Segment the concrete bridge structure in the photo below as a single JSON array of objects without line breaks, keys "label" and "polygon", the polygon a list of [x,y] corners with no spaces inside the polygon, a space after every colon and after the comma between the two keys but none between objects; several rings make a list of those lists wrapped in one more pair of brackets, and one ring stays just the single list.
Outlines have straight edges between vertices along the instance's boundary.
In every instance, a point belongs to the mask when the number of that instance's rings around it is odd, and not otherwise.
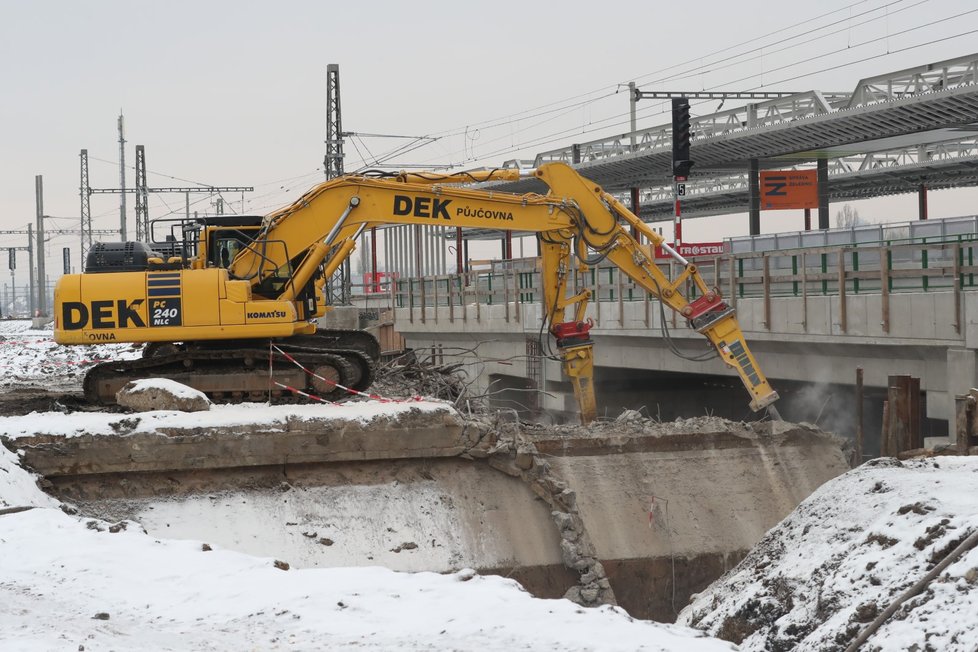
[{"label": "concrete bridge structure", "polygon": [[[739,322],[761,367],[782,396],[781,411],[788,420],[811,420],[841,432],[854,432],[854,385],[857,367],[864,368],[868,434],[876,426],[889,375],[908,374],[919,378],[926,405],[925,435],[943,435],[954,418],[954,396],[978,384],[978,292],[974,292],[978,224],[973,217],[887,226],[873,225],[854,229],[806,232],[729,240],[723,256],[696,259],[702,273],[736,309]],[[571,415],[575,407],[569,384],[562,380],[559,362],[547,357],[550,336],[541,330],[540,281],[536,258],[497,262],[468,274],[402,279],[391,290],[396,329],[411,348],[435,355],[438,361],[467,361],[475,393],[486,393],[500,403],[532,411]],[[598,267],[577,272],[576,288],[590,287],[598,400],[613,417],[621,407],[641,408],[664,419],[708,413],[731,418],[751,419],[747,395],[736,376],[718,360],[692,361],[710,350],[706,340],[613,268]],[[664,271],[674,278],[679,270],[663,262]]]},{"label": "concrete bridge structure", "polygon": [[[865,408],[867,434],[877,427],[889,375],[908,374],[919,377],[926,407],[924,434],[945,434],[954,417],[954,398],[978,383],[978,302],[973,291],[975,218],[928,220],[927,190],[978,185],[978,53],[858,80],[851,92],[804,91],[695,118],[690,155],[697,165],[682,201],[683,218],[749,211],[751,234],[760,232],[759,170],[815,167],[818,180],[818,231],[729,239],[724,256],[693,258],[737,309],[741,326],[761,367],[782,396],[780,410],[788,420],[814,420],[822,427],[852,433],[857,407]],[[401,279],[389,290],[397,329],[414,349],[434,351],[439,359],[471,362],[472,386],[502,404],[534,412],[570,416],[575,406],[557,362],[548,357],[549,335],[541,330],[539,275],[535,258],[514,258],[512,239],[527,234],[447,227],[397,226],[372,232],[371,273],[378,273],[377,236],[382,240],[384,273]],[[597,398],[610,414],[623,407],[642,408],[665,419],[707,412],[730,418],[750,418],[747,395],[738,381],[718,360],[690,361],[709,352],[705,340],[674,315],[662,315],[659,305],[612,268],[580,270],[573,286],[592,290]],[[620,199],[646,223],[672,219],[675,211],[670,124],[640,128],[633,122],[630,132],[540,153],[531,161],[507,161],[503,167],[535,167],[549,161],[564,161]],[[829,202],[916,192],[920,221],[905,225],[829,230]],[[500,240],[504,259],[474,270],[468,253],[470,240]],[[530,179],[488,185],[494,190],[521,193],[543,191],[538,181]],[[852,390],[858,366],[863,368],[868,399],[858,406]],[[446,256],[454,236],[455,275]],[[632,110],[643,94],[632,88]]]}]

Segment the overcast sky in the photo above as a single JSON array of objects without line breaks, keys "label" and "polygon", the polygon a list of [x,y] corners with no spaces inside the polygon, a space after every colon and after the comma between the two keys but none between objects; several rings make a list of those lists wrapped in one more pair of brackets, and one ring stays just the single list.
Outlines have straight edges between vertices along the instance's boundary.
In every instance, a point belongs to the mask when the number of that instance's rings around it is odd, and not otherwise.
[{"label": "overcast sky", "polygon": [[[973,0],[827,0],[819,3],[723,2],[532,2],[499,4],[451,2],[217,2],[69,1],[23,2],[0,0],[0,134],[0,229],[23,229],[35,216],[34,176],[44,175],[44,213],[72,219],[52,221],[48,228],[78,228],[79,149],[88,148],[92,188],[119,187],[117,116],[126,115],[126,165],[134,163],[134,145],[145,145],[149,186],[204,184],[256,187],[245,199],[244,212],[265,213],[285,204],[323,178],[326,64],[339,63],[344,131],[438,138],[388,164],[472,167],[531,157],[540,151],[628,131],[628,95],[617,86],[633,79],[648,89],[798,90],[851,91],[859,78],[970,54],[978,49],[978,11]],[[361,137],[346,141],[346,170],[353,171],[409,141]],[[119,228],[118,195],[95,195],[91,205],[95,228]],[[150,218],[185,210],[183,195],[151,195]],[[932,212],[972,213],[971,198],[956,204],[951,193],[933,193]],[[880,214],[915,216],[917,198],[910,195],[881,204]],[[642,102],[639,127],[667,122],[663,104]],[[49,241],[49,256],[59,258],[62,245],[78,246],[76,235]],[[25,237],[0,235],[0,247],[26,244]],[[211,211],[206,195],[194,195],[192,210]],[[716,104],[694,105],[694,113],[713,113]],[[241,195],[224,197],[240,213]],[[133,197],[129,195],[129,231],[133,232]],[[800,228],[799,220],[784,219],[786,229]]]}]

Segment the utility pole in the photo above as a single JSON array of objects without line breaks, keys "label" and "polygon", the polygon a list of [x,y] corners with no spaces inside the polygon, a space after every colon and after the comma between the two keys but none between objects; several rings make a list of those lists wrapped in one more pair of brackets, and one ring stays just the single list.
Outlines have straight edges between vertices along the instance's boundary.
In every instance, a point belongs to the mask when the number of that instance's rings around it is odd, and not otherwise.
[{"label": "utility pole", "polygon": [[[341,105],[338,64],[327,64],[326,129],[326,151],[324,159],[324,172],[327,180],[344,175]],[[327,302],[332,305],[347,305],[351,303],[351,289],[350,285],[351,271],[350,261],[348,257],[326,282],[326,294]]]},{"label": "utility pole", "polygon": [[[32,222],[27,224],[26,229],[14,230],[0,230],[0,235],[27,235],[27,247],[7,247],[12,250],[27,250],[29,258],[29,282],[26,294],[29,298],[30,312],[32,317],[36,309],[47,310],[47,304],[46,283],[43,288],[38,289],[42,284],[35,280],[35,274],[40,278],[45,278],[46,274],[43,257],[45,237],[57,235],[77,235],[81,233],[81,229],[44,229],[44,220],[53,216],[41,215],[37,221],[37,237],[38,267],[35,269],[35,226]],[[37,192],[39,205],[38,212],[43,209],[41,182],[42,178],[39,174],[36,178]],[[93,234],[102,235],[117,234],[116,230],[95,230]],[[14,261],[12,257],[9,264],[14,265]]]},{"label": "utility pole", "polygon": [[[629,83],[630,109],[630,152],[634,153],[636,149],[637,115],[637,104],[638,100],[636,83],[633,81]],[[640,207],[640,189],[637,187],[630,188],[631,206],[632,212],[641,220]],[[641,243],[641,235],[636,227],[632,226],[630,230],[632,236]]]},{"label": "utility pole", "polygon": [[120,187],[120,232],[122,241],[127,241],[126,218],[126,189],[125,166],[125,156],[124,119],[121,112],[118,119],[119,143]]},{"label": "utility pole", "polygon": [[80,242],[80,256],[81,264],[84,265],[87,254],[92,244],[92,232],[90,198],[89,172],[88,163],[88,150],[83,148],[80,152],[80,226],[81,233]]},{"label": "utility pole", "polygon": [[[82,227],[82,265],[91,246],[93,233],[91,222],[90,198],[91,194],[118,194],[137,193],[137,213],[141,201],[143,213],[142,228],[137,219],[137,235],[140,228],[144,230],[144,236],[148,241],[151,236],[148,217],[148,193],[180,193],[185,195],[186,217],[190,219],[190,193],[203,193],[216,194],[227,192],[254,192],[254,187],[232,186],[149,187],[145,185],[146,176],[145,169],[145,150],[140,144],[137,148],[137,165],[141,160],[142,174],[137,176],[137,188],[127,189],[124,185],[119,188],[91,188],[89,184],[88,165],[88,149],[82,149],[80,154],[81,164],[81,186],[80,190],[82,211],[81,217]],[[125,240],[125,231],[111,231],[119,234]]]},{"label": "utility pole", "polygon": [[344,171],[344,166],[342,122],[340,96],[339,71],[338,64],[327,64],[327,91],[326,106],[327,110],[326,131],[326,153],[324,159],[324,172],[327,180],[343,175]]},{"label": "utility pole", "polygon": [[29,268],[29,307],[30,317],[33,318],[35,310],[35,278],[34,255],[34,242],[32,225],[29,222],[27,226],[28,242]]},{"label": "utility pole", "polygon": [[38,280],[38,290],[36,310],[42,316],[47,316],[46,294],[47,294],[46,282],[45,259],[44,236],[43,203],[43,181],[41,175],[36,175],[35,180],[37,220]]},{"label": "utility pole", "polygon": [[[135,151],[136,159],[135,197],[136,227],[136,241],[150,242],[148,210],[148,194],[146,176],[146,166],[144,145],[136,145]],[[121,188],[125,188],[124,184]]]}]

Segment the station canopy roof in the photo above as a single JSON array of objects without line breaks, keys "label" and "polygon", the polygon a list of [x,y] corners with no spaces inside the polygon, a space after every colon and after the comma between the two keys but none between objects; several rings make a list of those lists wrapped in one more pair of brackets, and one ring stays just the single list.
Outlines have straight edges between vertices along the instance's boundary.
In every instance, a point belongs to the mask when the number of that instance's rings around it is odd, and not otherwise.
[{"label": "station canopy roof", "polygon": [[[860,80],[851,93],[807,91],[692,118],[691,158],[694,162],[682,203],[683,218],[746,212],[749,206],[748,171],[750,159],[757,159],[760,169],[809,169],[817,159],[828,159],[830,201],[868,198],[927,189],[943,189],[978,185],[978,53]],[[564,161],[608,191],[626,200],[632,188],[640,189],[640,217],[648,222],[673,219],[671,123],[542,152],[531,161],[507,161],[503,167],[535,167],[550,161]],[[493,189],[519,193],[547,191],[543,183],[530,178],[516,182],[482,184]],[[466,237],[499,239],[499,230],[466,229]]]}]

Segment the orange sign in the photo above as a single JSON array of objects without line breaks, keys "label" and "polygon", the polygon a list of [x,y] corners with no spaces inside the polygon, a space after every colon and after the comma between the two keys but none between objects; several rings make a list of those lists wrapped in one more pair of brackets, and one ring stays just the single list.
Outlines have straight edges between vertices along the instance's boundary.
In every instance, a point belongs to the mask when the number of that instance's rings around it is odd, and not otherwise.
[{"label": "orange sign", "polygon": [[816,170],[793,171],[771,171],[760,171],[761,210],[801,209],[818,207],[817,176]]}]

